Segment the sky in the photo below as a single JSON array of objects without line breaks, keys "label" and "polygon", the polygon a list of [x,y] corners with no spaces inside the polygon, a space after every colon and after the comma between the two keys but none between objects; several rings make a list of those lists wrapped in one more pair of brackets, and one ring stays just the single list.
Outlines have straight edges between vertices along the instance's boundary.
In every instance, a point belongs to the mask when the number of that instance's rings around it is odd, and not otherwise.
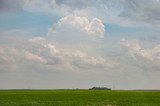
[{"label": "sky", "polygon": [[160,89],[160,10],[160,0],[0,0],[0,89],[70,89],[81,88],[86,89],[94,86],[107,87],[114,89]]}]

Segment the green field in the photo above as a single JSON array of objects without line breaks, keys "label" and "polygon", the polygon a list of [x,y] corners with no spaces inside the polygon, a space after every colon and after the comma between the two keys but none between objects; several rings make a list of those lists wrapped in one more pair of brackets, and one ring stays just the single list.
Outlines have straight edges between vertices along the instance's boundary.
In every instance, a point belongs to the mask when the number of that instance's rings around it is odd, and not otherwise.
[{"label": "green field", "polygon": [[0,106],[160,106],[160,92],[156,91],[110,91],[82,90],[7,90],[3,91],[0,91]]}]

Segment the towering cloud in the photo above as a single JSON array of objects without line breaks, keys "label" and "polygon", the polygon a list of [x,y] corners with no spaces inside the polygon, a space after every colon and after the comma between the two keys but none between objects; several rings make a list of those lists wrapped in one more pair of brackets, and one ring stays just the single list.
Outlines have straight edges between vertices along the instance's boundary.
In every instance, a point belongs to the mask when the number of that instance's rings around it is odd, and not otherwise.
[{"label": "towering cloud", "polygon": [[83,17],[75,15],[68,15],[70,16],[66,16],[61,19],[60,20],[60,21],[51,28],[50,28],[48,33],[47,35],[49,38],[56,39],[54,40],[62,43],[67,42],[69,43],[74,42],[74,44],[79,43],[85,42],[92,41],[92,39],[99,39],[104,37],[105,29],[105,27],[100,19],[94,18],[89,20],[87,17]]}]

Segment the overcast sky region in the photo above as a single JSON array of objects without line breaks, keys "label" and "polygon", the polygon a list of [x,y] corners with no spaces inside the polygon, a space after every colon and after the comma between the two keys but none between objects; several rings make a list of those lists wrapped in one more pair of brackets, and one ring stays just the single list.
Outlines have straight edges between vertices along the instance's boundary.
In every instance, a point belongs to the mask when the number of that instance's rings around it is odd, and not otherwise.
[{"label": "overcast sky region", "polygon": [[160,89],[160,0],[0,0],[0,89],[46,89],[89,88],[95,86],[99,86],[108,87],[114,89]]}]

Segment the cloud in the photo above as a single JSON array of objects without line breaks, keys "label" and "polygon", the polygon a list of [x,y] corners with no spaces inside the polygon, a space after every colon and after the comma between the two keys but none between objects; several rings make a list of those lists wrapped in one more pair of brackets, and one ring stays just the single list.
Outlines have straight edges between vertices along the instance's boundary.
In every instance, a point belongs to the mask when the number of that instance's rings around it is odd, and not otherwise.
[{"label": "cloud", "polygon": [[[15,47],[17,48],[11,46],[3,47],[0,48],[0,57],[2,65],[1,64],[1,69],[3,69],[5,73],[11,70],[22,71],[19,69],[22,69],[26,71],[23,67],[26,66],[30,67],[31,63],[33,65],[38,65],[38,67],[35,67],[34,66],[35,72],[39,66],[40,67],[52,67],[52,69],[60,71],[60,72],[68,70],[68,71],[73,72],[85,73],[86,70],[87,74],[89,70],[92,71],[96,69],[112,68],[112,64],[107,62],[102,56],[98,55],[93,56],[90,54],[86,53],[86,51],[82,51],[78,49],[74,50],[75,49],[71,49],[71,47],[66,49],[65,46],[61,45],[60,48],[58,48],[52,43],[45,39],[46,38],[34,37],[36,38],[32,38],[27,41],[27,44],[23,44],[23,48],[19,47]],[[16,66],[16,70],[15,68],[12,68]]]},{"label": "cloud", "polygon": [[160,1],[156,0],[117,0],[92,0],[88,1],[82,0],[75,0],[77,1],[71,0],[21,0],[1,0],[0,7],[0,11],[2,12],[15,11],[20,11],[22,10],[32,12],[43,12],[62,17],[72,14],[77,14],[75,15],[83,16],[88,18],[92,18],[96,17],[102,20],[104,21],[102,22],[108,23],[115,24],[123,26],[144,26],[142,27],[150,26],[154,27],[155,25],[159,27],[160,20],[159,16],[160,12],[159,13],[160,7]]},{"label": "cloud", "polygon": [[[71,87],[73,79],[76,80],[75,83],[82,83],[87,82],[86,88],[90,86],[96,85],[102,82],[100,85],[111,83],[111,85],[107,85],[111,87],[114,82],[117,88],[125,89],[142,88],[159,88],[159,77],[160,71],[158,56],[159,47],[160,46],[156,45],[151,48],[147,47],[148,48],[141,46],[142,41],[134,40],[135,41],[123,39],[121,43],[125,49],[119,50],[122,47],[116,41],[112,41],[112,43],[105,42],[104,45],[110,47],[110,50],[106,47],[100,49],[98,45],[102,43],[102,41],[96,42],[82,36],[82,38],[92,42],[80,44],[77,43],[71,44],[68,42],[56,42],[54,39],[45,37],[36,37],[22,38],[22,40],[20,36],[17,43],[17,37],[7,36],[7,34],[5,40],[1,35],[0,50],[0,63],[1,83],[2,87],[14,87],[17,85],[22,85],[18,88],[22,88],[30,86],[32,88],[44,88],[44,85],[46,88],[58,87],[62,87],[66,88]],[[148,52],[152,56],[153,51],[154,56],[153,60],[142,56],[142,51]],[[78,84],[76,85],[72,84],[76,86],[84,87],[84,85]],[[10,79],[11,79],[3,84],[3,80]],[[13,82],[11,81],[15,82],[13,86],[9,85]],[[34,83],[30,83],[33,79]],[[67,87],[63,85],[67,83]],[[10,35],[15,34],[13,33],[9,33]],[[87,35],[89,36],[94,38],[94,36]],[[52,33],[50,36],[54,36]],[[114,48],[116,44],[117,48]],[[95,37],[99,40],[100,38]],[[51,87],[50,85],[54,83]],[[6,41],[8,42],[1,42]]]},{"label": "cloud", "polygon": [[144,0],[126,0],[124,3],[126,4],[125,7],[127,9],[120,14],[124,17],[129,17],[129,18],[134,20],[135,21],[142,22],[140,21],[148,23],[155,25],[159,25],[160,21],[160,20],[159,16],[160,17],[159,13],[160,15],[159,9],[160,11],[160,2],[156,0],[146,0],[148,1]]},{"label": "cloud", "polygon": [[[69,15],[60,19],[60,21],[53,25],[53,27],[49,29],[47,36],[41,37],[26,38],[20,39],[20,42],[15,43],[16,41],[16,37],[15,39],[9,36],[10,37],[4,39],[8,41],[8,43],[11,39],[14,45],[7,44],[6,46],[10,48],[11,49],[4,49],[2,46],[2,50],[0,52],[7,52],[15,48],[15,50],[17,54],[16,55],[12,54],[7,55],[10,60],[12,56],[14,62],[11,64],[15,65],[22,64],[24,65],[18,66],[20,67],[25,65],[29,65],[30,63],[47,67],[51,67],[55,70],[63,71],[65,69],[69,71],[73,71],[82,72],[92,70],[98,70],[102,69],[111,68],[113,65],[100,54],[95,51],[98,50],[102,50],[97,46],[101,44],[101,41],[104,36],[105,29],[103,24],[101,20],[96,18],[90,19],[76,15]],[[14,34],[12,33],[2,33],[6,36],[8,35],[6,34]],[[5,57],[5,54],[1,54],[2,57]]]},{"label": "cloud", "polygon": [[83,16],[88,18],[92,18],[96,17],[102,20],[104,21],[102,22],[108,23],[115,24],[123,26],[144,26],[142,27],[150,26],[154,27],[155,25],[159,27],[160,20],[159,16],[160,12],[159,13],[160,7],[160,1],[156,0],[117,0],[92,0],[88,1],[82,0],[44,0],[1,0],[0,7],[0,11],[6,12],[9,11],[17,11],[22,10],[32,12],[43,12],[48,13],[52,15],[56,15],[62,17],[72,14],[77,14],[75,15]]},{"label": "cloud", "polygon": [[30,61],[34,61],[39,62],[46,63],[46,60],[43,58],[39,56],[34,54],[27,51],[28,52],[24,52],[26,53],[24,54],[26,59],[28,59]]},{"label": "cloud", "polygon": [[0,55],[1,53],[0,57],[2,61],[3,64],[3,62],[8,63],[14,63],[15,61],[14,56],[18,55],[17,54],[17,53],[16,49],[8,47],[5,47],[1,46],[0,49]]},{"label": "cloud", "polygon": [[65,16],[71,14],[76,14],[82,16],[89,17],[91,18],[96,17],[102,20],[106,23],[112,23],[124,26],[147,26],[145,25],[151,26],[155,25],[159,26],[160,21],[159,17],[160,2],[156,0],[118,0],[120,1],[114,0],[92,0],[88,1],[82,0],[75,0],[77,1],[71,0],[49,0],[45,1],[39,0],[25,0],[22,7],[23,7],[24,10],[29,11],[41,11],[48,12],[52,14],[56,14],[61,16]]},{"label": "cloud", "polygon": [[142,48],[138,41],[127,41],[123,39],[122,41],[122,45],[127,48],[127,49],[132,57],[137,58],[141,57],[147,60],[152,61],[160,61],[160,45],[157,45],[151,48],[145,48],[147,49]]},{"label": "cloud", "polygon": [[8,12],[12,12],[19,11],[23,8],[21,8],[22,4],[22,1],[18,0],[0,0],[0,12],[5,12],[3,13]]},{"label": "cloud", "polygon": [[[94,56],[90,56],[91,54],[86,53],[86,51],[85,50],[81,51],[82,47],[81,49],[78,44],[77,47],[78,47],[77,49],[73,49],[72,47],[65,48],[66,46],[65,44],[63,45],[56,44],[56,45],[52,43],[48,40],[43,38],[37,37],[36,38],[30,39],[30,41],[34,46],[34,50],[37,51],[34,55],[29,53],[29,54],[27,52],[27,58],[28,56],[29,55],[29,58],[27,59],[34,60],[39,60],[40,62],[44,62],[45,64],[52,65],[56,68],[57,67],[66,67],[64,68],[73,71],[77,71],[81,72],[83,70],[97,68],[99,69],[107,67],[112,67],[112,64],[108,63],[107,62],[103,57],[98,55]],[[36,55],[40,55],[41,57],[41,58],[38,56]],[[63,68],[61,71],[64,70]],[[55,65],[57,66],[54,66]]]},{"label": "cloud", "polygon": [[50,37],[57,38],[56,41],[63,40],[64,43],[66,41],[71,42],[71,38],[72,39],[73,39],[72,41],[74,41],[78,43],[79,41],[83,41],[83,40],[88,38],[90,40],[94,38],[96,39],[101,38],[105,37],[104,36],[105,31],[105,27],[100,19],[94,18],[89,20],[87,17],[83,17],[75,15],[70,15],[63,17],[60,21],[51,28],[50,29],[47,36]]},{"label": "cloud", "polygon": [[[92,3],[93,5],[94,1],[85,1],[81,0],[83,1],[77,0],[79,1],[69,0],[71,1],[67,0],[45,0],[47,1],[39,0],[23,0],[22,8],[27,11],[34,12],[40,11],[43,12],[47,12],[53,14],[55,14],[63,16],[75,13],[80,13],[80,11],[86,12],[82,10],[84,9],[84,8],[92,6]],[[91,5],[89,6],[86,5]],[[38,7],[40,6],[41,8]]]},{"label": "cloud", "polygon": [[160,46],[159,44],[153,45],[150,47],[146,47],[144,46],[146,43],[138,41],[139,40],[129,40],[127,41],[123,39],[121,43],[122,47],[123,47],[123,51],[124,55],[122,56],[128,61],[125,61],[121,59],[121,62],[124,61],[123,64],[126,63],[128,66],[130,70],[135,69],[139,71],[145,71],[150,72],[150,71],[154,73],[157,71],[159,71],[160,69],[159,62],[160,64]]},{"label": "cloud", "polygon": [[19,60],[19,56],[18,58],[19,54],[19,51],[15,48],[7,46],[0,45],[0,64],[1,62],[0,67],[0,72],[8,72],[9,69],[10,71],[11,72],[15,72],[13,71],[17,70],[17,64],[16,64]]}]

